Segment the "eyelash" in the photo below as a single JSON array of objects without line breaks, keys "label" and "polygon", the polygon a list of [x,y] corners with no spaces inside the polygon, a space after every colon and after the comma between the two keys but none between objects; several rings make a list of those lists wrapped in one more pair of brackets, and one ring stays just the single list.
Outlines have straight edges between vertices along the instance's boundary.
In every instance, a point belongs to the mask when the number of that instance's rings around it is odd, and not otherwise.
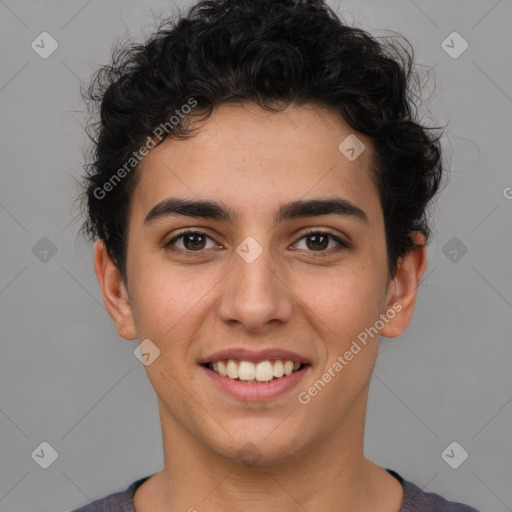
[{"label": "eyelash", "polygon": [[[187,257],[198,257],[205,249],[195,251],[191,250],[175,249],[171,249],[171,246],[179,239],[191,234],[197,234],[212,239],[206,232],[199,230],[187,230],[179,233],[179,234],[164,245],[164,249],[182,252]],[[298,239],[296,243],[307,237],[316,235],[327,236],[339,244],[341,248],[346,249],[350,248],[349,244],[333,234],[329,232],[312,229],[306,232]],[[330,253],[331,251],[325,249],[320,251],[307,251],[315,255],[312,257],[321,257],[326,253]]]}]

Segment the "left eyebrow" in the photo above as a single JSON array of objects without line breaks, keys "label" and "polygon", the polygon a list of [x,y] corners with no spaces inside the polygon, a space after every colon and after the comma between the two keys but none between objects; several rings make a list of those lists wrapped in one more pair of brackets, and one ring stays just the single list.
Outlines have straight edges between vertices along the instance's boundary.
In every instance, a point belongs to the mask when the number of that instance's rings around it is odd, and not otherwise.
[{"label": "left eyebrow", "polygon": [[[233,223],[238,217],[237,212],[229,208],[221,202],[210,200],[194,200],[179,198],[167,198],[154,206],[144,219],[144,224],[148,226],[159,219],[176,216],[183,216],[210,219]],[[306,217],[315,217],[334,214],[345,217],[354,217],[369,224],[369,218],[363,210],[346,199],[340,198],[299,200],[281,204],[274,216],[275,224],[288,220]]]},{"label": "left eyebrow", "polygon": [[301,200],[295,201],[281,205],[277,213],[274,217],[276,223],[296,218],[307,217],[312,217],[335,214],[341,216],[352,216],[369,224],[369,218],[363,210],[346,199],[340,198],[329,198],[327,199],[321,199]]}]

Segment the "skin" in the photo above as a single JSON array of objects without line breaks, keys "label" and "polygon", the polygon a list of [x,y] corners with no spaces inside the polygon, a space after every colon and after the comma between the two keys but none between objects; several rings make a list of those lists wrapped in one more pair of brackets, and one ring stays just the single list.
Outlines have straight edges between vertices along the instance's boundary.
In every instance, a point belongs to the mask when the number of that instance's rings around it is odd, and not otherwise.
[{"label": "skin", "polygon": [[[297,400],[297,394],[310,388],[359,335],[397,303],[403,308],[380,331],[386,337],[396,337],[406,329],[413,313],[418,285],[426,266],[425,237],[415,234],[418,246],[403,258],[394,277],[388,273],[383,213],[369,169],[372,153],[371,140],[357,133],[367,148],[355,161],[349,161],[337,147],[353,130],[332,111],[312,106],[291,106],[281,113],[269,113],[252,104],[220,106],[191,139],[180,141],[168,139],[145,156],[131,205],[127,254],[127,287],[100,240],[95,246],[95,269],[105,303],[121,337],[128,339],[150,339],[160,350],[160,355],[145,369],[158,398],[162,431],[165,466],[138,489],[133,500],[137,512],[195,509],[213,512],[230,510],[259,511],[336,510],[398,512],[404,495],[400,483],[382,468],[363,457],[364,426],[370,378],[378,351],[377,335],[305,406]],[[290,349],[311,359],[312,367],[298,387],[271,401],[253,403],[228,396],[212,385],[197,361],[218,350],[242,346],[255,350],[272,347]],[[219,200],[237,212],[236,222],[178,216],[162,218],[145,227],[144,219],[153,206],[170,196],[191,199]],[[328,215],[292,219],[275,224],[273,215],[281,203],[302,199],[335,197],[345,198],[366,212],[368,223],[353,216]],[[163,247],[185,228],[200,229],[212,237],[196,241],[203,252],[192,251],[182,238],[175,241],[174,250]],[[318,228],[351,243],[348,249],[331,240],[319,249],[305,233],[308,228]],[[248,235],[256,239],[264,252],[249,264],[235,250]],[[244,465],[237,452],[251,442],[261,455],[254,466]],[[197,256],[185,258],[186,247]]]}]

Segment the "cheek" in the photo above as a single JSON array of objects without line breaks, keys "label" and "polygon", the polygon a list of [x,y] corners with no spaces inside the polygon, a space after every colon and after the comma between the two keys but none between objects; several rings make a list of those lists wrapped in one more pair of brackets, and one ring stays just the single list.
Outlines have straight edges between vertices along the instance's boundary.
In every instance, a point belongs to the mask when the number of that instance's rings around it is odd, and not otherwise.
[{"label": "cheek", "polygon": [[335,269],[328,272],[320,273],[306,277],[302,276],[300,280],[296,282],[296,293],[313,314],[310,319],[324,328],[327,339],[334,339],[337,344],[355,336],[362,330],[374,324],[385,304],[385,280],[377,268],[370,264],[362,265]]},{"label": "cheek", "polygon": [[[367,388],[378,352],[379,336],[380,329],[375,328],[383,307],[382,296],[382,277],[377,273],[372,273],[363,267],[360,272],[347,272],[337,278],[332,277],[323,281],[323,286],[316,288],[317,293],[311,294],[308,306],[316,313],[310,316],[310,321],[315,322],[313,327],[322,339],[324,352],[318,372],[320,380],[327,383],[321,392],[322,398],[315,400],[320,414],[323,404],[329,403],[341,415],[349,410]],[[340,415],[332,418],[333,422],[339,421]]]},{"label": "cheek", "polygon": [[133,274],[134,290],[134,298],[132,306],[138,336],[142,339],[149,338],[165,353],[171,352],[175,355],[180,351],[185,349],[186,340],[191,337],[204,320],[205,311],[212,307],[209,301],[211,297],[211,292],[220,276],[214,272],[203,272],[199,279],[197,270],[181,268],[163,263],[154,261],[145,265],[140,264]]},{"label": "cheek", "polygon": [[183,294],[183,286],[174,278],[171,282],[168,277],[152,268],[141,268],[133,274],[132,280],[134,284],[133,288],[132,307],[136,326],[139,337],[149,338],[157,344],[161,344],[165,339],[172,335],[174,325],[185,315],[188,301]]}]

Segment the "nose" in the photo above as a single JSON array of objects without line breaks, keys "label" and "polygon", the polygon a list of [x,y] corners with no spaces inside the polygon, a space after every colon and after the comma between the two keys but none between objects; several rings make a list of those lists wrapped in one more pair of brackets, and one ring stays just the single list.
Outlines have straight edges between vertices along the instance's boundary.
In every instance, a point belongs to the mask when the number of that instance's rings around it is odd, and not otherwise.
[{"label": "nose", "polygon": [[269,329],[289,321],[293,308],[293,294],[284,281],[283,277],[279,276],[276,263],[269,249],[264,249],[256,259],[244,258],[242,252],[233,254],[233,264],[232,269],[226,276],[222,284],[222,290],[218,312],[221,320],[233,326],[239,326],[248,332],[263,334]]}]

